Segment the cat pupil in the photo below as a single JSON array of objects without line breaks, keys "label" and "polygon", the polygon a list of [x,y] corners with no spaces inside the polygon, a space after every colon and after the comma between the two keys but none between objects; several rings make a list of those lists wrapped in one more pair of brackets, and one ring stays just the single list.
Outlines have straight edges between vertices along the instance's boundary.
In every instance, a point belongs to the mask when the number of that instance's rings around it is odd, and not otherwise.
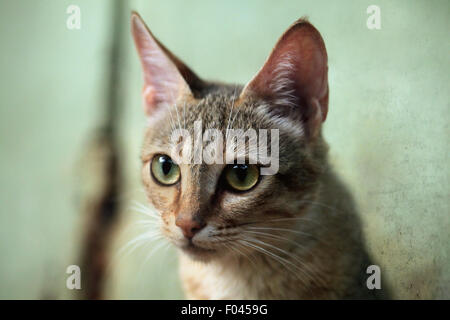
[{"label": "cat pupil", "polygon": [[233,168],[237,177],[241,182],[245,181],[245,179],[247,175],[247,166],[245,165],[238,165]]},{"label": "cat pupil", "polygon": [[165,158],[161,159],[162,161],[162,170],[165,176],[166,175],[170,172],[170,171],[172,167],[172,165],[170,161],[171,160],[169,160]]}]

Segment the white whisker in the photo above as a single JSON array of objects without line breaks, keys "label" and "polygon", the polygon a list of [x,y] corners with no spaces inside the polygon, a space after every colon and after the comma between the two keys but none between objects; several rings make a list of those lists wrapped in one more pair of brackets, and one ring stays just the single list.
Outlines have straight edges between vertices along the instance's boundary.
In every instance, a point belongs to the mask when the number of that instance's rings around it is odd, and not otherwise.
[{"label": "white whisker", "polygon": [[233,112],[235,100],[236,100],[235,96],[236,92],[236,86],[233,93],[232,107],[231,105],[228,121],[227,119],[227,126],[225,132],[225,138],[229,137],[228,136],[228,131],[230,123],[231,117]]},{"label": "white whisker", "polygon": [[247,227],[248,229],[259,230],[265,230],[280,231],[284,231],[293,233],[306,236],[308,237],[312,237],[312,235],[307,233],[296,230],[294,230],[286,228],[281,228],[263,227],[253,227],[249,226],[251,227]]}]

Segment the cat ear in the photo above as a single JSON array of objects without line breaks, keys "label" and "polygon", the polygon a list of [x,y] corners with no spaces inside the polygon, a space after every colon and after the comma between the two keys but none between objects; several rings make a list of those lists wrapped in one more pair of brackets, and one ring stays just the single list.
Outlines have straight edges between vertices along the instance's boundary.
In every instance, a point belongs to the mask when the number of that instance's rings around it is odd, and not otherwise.
[{"label": "cat ear", "polygon": [[146,115],[152,116],[155,112],[165,107],[175,104],[178,99],[183,96],[193,96],[193,92],[199,91],[203,83],[193,72],[154,37],[140,16],[134,11],[131,17],[131,25],[132,33],[136,47],[142,66],[144,76],[143,99],[144,97]]},{"label": "cat ear", "polygon": [[327,52],[323,40],[319,32],[306,20],[301,19],[296,22],[281,36],[264,65],[256,75],[246,86],[243,91],[242,96],[255,96],[269,102],[271,110],[276,114],[283,115],[295,116],[305,124],[305,130],[314,137],[320,130],[321,123],[326,119],[328,108]]}]

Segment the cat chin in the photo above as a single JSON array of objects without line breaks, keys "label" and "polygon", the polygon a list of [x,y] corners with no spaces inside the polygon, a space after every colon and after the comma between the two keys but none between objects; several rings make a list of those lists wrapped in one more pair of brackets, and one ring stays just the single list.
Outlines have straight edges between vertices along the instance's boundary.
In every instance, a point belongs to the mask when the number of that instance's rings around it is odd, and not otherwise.
[{"label": "cat chin", "polygon": [[191,259],[195,261],[203,262],[207,262],[210,261],[219,256],[219,254],[216,250],[203,248],[190,244],[180,248],[182,253],[186,255]]}]

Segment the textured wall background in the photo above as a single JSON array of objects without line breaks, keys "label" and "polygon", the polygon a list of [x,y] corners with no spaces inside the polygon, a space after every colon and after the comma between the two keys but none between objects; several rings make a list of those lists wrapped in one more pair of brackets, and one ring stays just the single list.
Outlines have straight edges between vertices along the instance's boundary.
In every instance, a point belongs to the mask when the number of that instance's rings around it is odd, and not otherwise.
[{"label": "textured wall background", "polygon": [[[256,73],[280,35],[297,18],[306,14],[323,35],[329,53],[330,111],[325,127],[325,135],[329,142],[332,162],[352,190],[361,212],[370,248],[381,266],[382,274],[392,284],[396,298],[450,298],[450,193],[449,142],[450,5],[448,1],[260,1],[129,1],[129,8],[139,11],[157,37],[204,78],[244,83]],[[65,287],[65,268],[70,264],[79,264],[79,238],[83,230],[82,199],[96,161],[86,155],[86,148],[101,117],[101,107],[105,102],[106,57],[110,41],[112,1],[6,1],[0,2],[0,71],[0,144],[1,202],[0,225],[0,298],[74,297]],[[114,245],[114,259],[108,272],[108,292],[111,298],[182,298],[176,268],[176,255],[172,249],[158,251],[144,262],[153,244],[129,254],[117,254],[118,250],[137,232],[129,226],[140,216],[129,209],[133,201],[145,202],[140,185],[138,155],[145,121],[140,100],[141,76],[136,54],[126,25],[126,54],[121,61],[121,90],[125,101],[121,117],[121,138],[125,169],[125,192],[119,200],[124,210]],[[81,30],[66,29],[66,9],[69,4],[79,5],[81,10]],[[366,7],[376,3],[381,9],[381,30],[368,30]]]}]

